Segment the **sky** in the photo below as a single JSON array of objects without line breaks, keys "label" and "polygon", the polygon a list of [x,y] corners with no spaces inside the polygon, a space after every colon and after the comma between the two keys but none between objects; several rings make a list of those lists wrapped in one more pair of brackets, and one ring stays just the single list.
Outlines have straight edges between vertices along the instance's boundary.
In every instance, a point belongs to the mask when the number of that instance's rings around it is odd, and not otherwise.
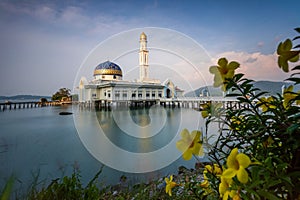
[{"label": "sky", "polygon": [[[174,78],[177,85],[187,91],[208,84],[212,84],[213,76],[208,73],[209,64],[215,64],[219,57],[223,57],[240,62],[241,66],[238,72],[245,73],[250,79],[261,80],[281,81],[289,76],[277,67],[276,48],[280,41],[296,36],[295,28],[300,26],[299,9],[300,1],[254,0],[249,1],[233,0],[217,0],[213,1],[205,0],[172,0],[161,0],[79,1],[75,0],[65,1],[22,1],[0,0],[0,95],[32,94],[37,95],[53,95],[60,87],[74,88],[82,70],[92,75],[94,69],[98,63],[111,59],[119,64],[123,70],[124,78],[133,79],[135,72],[130,75],[130,71],[137,71],[137,62],[130,63],[129,59],[137,59],[138,53],[128,53],[128,57],[118,58],[118,54],[104,58],[105,52],[120,52],[116,49],[124,49],[128,37],[128,41],[134,41],[138,50],[138,33],[147,29],[149,50],[149,62],[153,77],[157,76],[162,82],[164,78]],[[192,71],[184,70],[187,65],[198,67],[203,80],[199,80]],[[173,59],[170,52],[181,46],[183,55],[180,59]],[[196,56],[205,52],[210,61],[207,66],[200,64],[202,57]],[[163,32],[174,38],[169,40],[162,36]],[[165,52],[160,51],[155,47],[168,48]],[[89,63],[91,55],[98,58]],[[160,73],[158,69],[162,71],[170,71],[167,73]],[[184,48],[189,51],[191,55],[187,54]],[[134,34],[131,39],[129,33]],[[107,44],[113,44],[106,48]]]}]

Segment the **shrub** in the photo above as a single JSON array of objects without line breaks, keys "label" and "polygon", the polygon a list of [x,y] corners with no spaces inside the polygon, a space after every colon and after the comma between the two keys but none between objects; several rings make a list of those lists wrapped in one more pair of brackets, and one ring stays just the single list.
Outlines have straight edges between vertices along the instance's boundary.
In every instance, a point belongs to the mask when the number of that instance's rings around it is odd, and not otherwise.
[{"label": "shrub", "polygon": [[[206,165],[203,170],[202,180],[194,183],[191,190],[190,182],[183,183],[186,190],[192,191],[201,199],[213,199],[218,198],[229,199],[300,199],[300,106],[300,92],[293,91],[293,85],[300,84],[300,65],[296,66],[292,68],[292,73],[286,81],[292,82],[292,85],[284,89],[282,94],[271,95],[266,91],[262,91],[254,86],[254,81],[246,78],[244,74],[235,74],[235,70],[240,66],[237,61],[228,62],[226,58],[220,58],[217,66],[210,67],[210,71],[214,76],[214,86],[221,87],[223,91],[231,91],[225,96],[237,98],[237,103],[242,107],[239,109],[227,109],[213,102],[203,106],[202,116],[206,119],[206,127],[213,123],[217,123],[219,128],[217,139],[214,144],[209,144],[209,140],[205,139],[192,139],[185,149],[179,148],[185,156],[188,152],[192,152],[196,158],[199,152],[191,151],[191,147],[195,146],[194,141],[198,141],[198,145],[209,147],[207,155],[211,161],[211,165]],[[284,72],[288,72],[290,67],[290,61],[295,63],[299,61],[300,45],[293,46],[292,40],[288,39],[279,44],[277,49],[278,59],[278,65]],[[300,36],[296,36],[293,41],[300,39]],[[300,34],[300,28],[296,28],[297,33]],[[182,132],[188,132],[186,129]],[[200,151],[200,147],[196,150]]]}]

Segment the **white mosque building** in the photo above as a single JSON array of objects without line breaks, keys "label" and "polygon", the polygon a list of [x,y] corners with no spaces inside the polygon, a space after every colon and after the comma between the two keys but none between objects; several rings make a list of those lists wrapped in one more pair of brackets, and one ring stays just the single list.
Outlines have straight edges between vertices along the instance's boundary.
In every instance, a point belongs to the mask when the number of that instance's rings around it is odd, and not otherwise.
[{"label": "white mosque building", "polygon": [[174,85],[172,81],[168,79],[161,83],[160,80],[149,78],[149,69],[148,58],[149,52],[147,48],[147,37],[144,32],[140,34],[139,64],[140,76],[138,80],[132,81],[123,80],[123,75],[121,67],[115,63],[108,61],[98,64],[94,71],[94,78],[88,83],[85,78],[81,78],[79,85],[79,102],[86,103],[105,104],[105,105],[117,102],[129,104],[136,103],[159,103],[163,99],[175,99],[183,96],[183,91]]}]

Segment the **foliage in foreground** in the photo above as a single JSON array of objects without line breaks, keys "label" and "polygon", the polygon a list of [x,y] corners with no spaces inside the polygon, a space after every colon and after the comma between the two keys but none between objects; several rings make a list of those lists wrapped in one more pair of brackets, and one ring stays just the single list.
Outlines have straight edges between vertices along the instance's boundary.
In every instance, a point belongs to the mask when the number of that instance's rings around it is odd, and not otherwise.
[{"label": "foliage in foreground", "polygon": [[127,178],[123,175],[120,179],[120,183],[116,185],[112,186],[103,187],[98,181],[99,176],[102,171],[102,167],[99,172],[95,176],[86,186],[83,186],[81,182],[80,171],[74,169],[73,175],[69,176],[64,176],[63,178],[54,180],[46,187],[39,189],[35,184],[31,189],[25,199],[32,200],[77,200],[81,199],[92,200],[104,200],[113,199],[120,200],[147,199],[154,199],[152,200],[161,199],[182,199],[181,197],[176,198],[172,198],[165,194],[164,185],[165,185],[163,179],[152,181],[146,184],[145,183],[137,184],[133,186],[129,186],[126,181]]},{"label": "foliage in foreground", "polygon": [[[132,186],[127,180],[126,176],[121,176],[119,184],[111,186],[102,186],[100,174],[102,173],[103,165],[96,175],[85,185],[82,183],[80,170],[75,167],[73,173],[69,176],[65,176],[52,180],[50,184],[45,186],[43,182],[38,181],[38,175],[33,178],[35,179],[26,194],[20,193],[16,190],[14,192],[13,185],[17,179],[13,176],[9,179],[0,196],[0,200],[19,199],[26,200],[78,200],[82,199],[89,200],[106,200],[110,199],[123,200],[132,200],[136,199],[155,200],[159,199],[164,200],[176,199],[179,200],[183,199],[181,195],[186,196],[189,194],[184,190],[179,188],[178,194],[182,194],[180,195],[171,197],[165,193],[165,183],[163,178],[151,181],[147,183],[140,183]],[[194,179],[197,173],[194,172],[183,167],[179,175],[173,178],[178,182],[182,182],[187,179]]]},{"label": "foliage in foreground", "polygon": [[[210,67],[210,71],[214,76],[214,87],[221,87],[224,92],[231,91],[225,96],[237,98],[236,105],[241,106],[237,109],[226,108],[218,103],[210,102],[203,106],[202,116],[206,119],[206,132],[209,124],[216,123],[220,129],[216,132],[217,140],[211,145],[208,139],[200,134],[187,136],[187,130],[182,130],[182,138],[186,142],[184,150],[179,140],[176,147],[183,152],[183,158],[187,160],[191,158],[191,152],[197,157],[201,153],[199,145],[206,146],[208,150],[207,156],[211,159],[211,164],[204,167],[203,177],[200,182],[194,183],[196,192],[200,199],[269,199],[273,200],[282,199],[300,199],[300,92],[293,91],[293,86],[300,83],[300,65],[293,67],[292,74],[286,81],[294,83],[287,88],[283,88],[282,94],[272,95],[253,86],[254,80],[244,78],[244,74],[235,74],[235,70],[241,66],[237,61],[228,62],[226,58],[220,58],[217,66]],[[292,40],[288,39],[279,44],[277,49],[278,59],[278,66],[285,72],[289,72],[289,62],[295,63],[299,61],[300,45],[293,46]],[[178,183],[166,179],[167,187],[165,191],[171,195],[170,188],[176,191]],[[300,28],[295,29],[300,35]],[[300,39],[298,35],[293,41]],[[192,184],[185,181],[184,185]],[[198,146],[196,150],[195,142]]]}]

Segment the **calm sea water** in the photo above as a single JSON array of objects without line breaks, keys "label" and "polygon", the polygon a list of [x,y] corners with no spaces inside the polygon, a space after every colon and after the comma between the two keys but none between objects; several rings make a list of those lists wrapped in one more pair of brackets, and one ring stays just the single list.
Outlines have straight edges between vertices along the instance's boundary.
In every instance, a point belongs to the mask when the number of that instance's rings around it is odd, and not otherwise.
[{"label": "calm sea water", "polygon": [[[154,163],[163,163],[171,155],[180,155],[174,144],[180,137],[180,132],[184,127],[191,130],[203,128],[203,122],[199,112],[189,109],[155,107],[148,109],[143,108],[130,110],[126,109],[114,108],[109,111],[101,111],[81,110],[77,107],[67,106],[60,107],[48,107],[0,111],[0,188],[2,188],[9,176],[13,175],[18,179],[15,183],[15,188],[27,189],[37,175],[42,185],[47,184],[52,180],[72,173],[74,167],[79,168],[82,176],[82,181],[85,185],[98,171],[102,164],[96,152],[101,150],[100,157],[104,155],[120,165],[128,163],[129,157],[123,156],[100,144],[103,138],[98,141],[92,138],[100,136],[95,129],[101,129],[106,139],[116,146],[128,153],[145,153],[158,152],[166,146],[171,146],[171,151],[167,150],[157,156],[153,156],[150,167],[162,166]],[[120,176],[125,175],[131,183],[142,181],[146,182],[153,179],[177,172],[178,167],[183,165],[191,169],[194,165],[194,160],[186,162],[180,157],[170,163],[164,164],[163,168],[152,171],[151,168],[139,173],[129,172],[135,168],[127,170],[116,169],[109,161],[104,168],[99,180],[105,185],[118,183]],[[63,111],[75,112],[73,115],[58,115]],[[95,148],[88,146],[92,140],[95,144]],[[139,166],[138,170],[143,170],[143,166]],[[139,162],[144,163],[146,159]],[[98,150],[99,145],[102,149]]]}]

